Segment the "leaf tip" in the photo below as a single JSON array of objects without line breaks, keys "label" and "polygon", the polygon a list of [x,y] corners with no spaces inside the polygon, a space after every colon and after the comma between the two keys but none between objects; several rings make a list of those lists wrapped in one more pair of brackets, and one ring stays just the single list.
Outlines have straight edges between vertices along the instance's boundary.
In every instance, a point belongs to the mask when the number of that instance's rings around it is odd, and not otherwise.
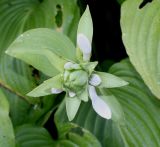
[{"label": "leaf tip", "polygon": [[8,48],[5,52],[5,54],[12,56],[16,56],[12,53],[12,50],[11,52]]},{"label": "leaf tip", "polygon": [[26,96],[32,97],[36,97],[38,96],[34,96],[36,95],[32,93],[32,91],[28,93],[27,92]]},{"label": "leaf tip", "polygon": [[126,86],[129,85],[129,82],[125,81],[123,81],[122,86]]}]

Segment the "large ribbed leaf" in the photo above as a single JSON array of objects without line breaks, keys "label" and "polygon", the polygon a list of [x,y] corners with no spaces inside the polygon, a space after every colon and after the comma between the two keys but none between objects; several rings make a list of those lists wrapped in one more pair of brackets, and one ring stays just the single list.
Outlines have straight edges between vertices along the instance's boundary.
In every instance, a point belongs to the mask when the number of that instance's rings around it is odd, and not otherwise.
[{"label": "large ribbed leaf", "polygon": [[14,133],[12,126],[11,119],[10,121],[9,114],[9,105],[7,100],[4,94],[3,95],[1,88],[0,91],[0,146],[3,147],[13,147],[15,146]]},{"label": "large ribbed leaf", "polygon": [[157,96],[157,98],[160,98],[160,44],[160,20],[159,22],[160,16],[160,1],[158,0],[154,0],[150,3],[146,1],[145,0],[142,4],[142,0],[127,0],[123,5],[121,11],[121,24],[123,40],[125,46],[128,54],[132,63],[140,74],[147,85],[153,93],[153,94]]},{"label": "large ribbed leaf", "polygon": [[21,147],[36,147],[34,146],[43,147],[50,147],[55,146],[54,141],[53,141],[51,136],[50,135],[47,130],[41,127],[34,126],[28,125],[24,125],[19,127],[18,127],[15,132],[16,136],[16,146]]},{"label": "large ribbed leaf", "polygon": [[[79,10],[77,6],[77,0],[46,0],[42,1],[38,0],[0,0],[0,37],[1,35],[0,42],[0,82],[2,86],[19,95],[23,95],[27,93],[32,90],[35,85],[35,81],[40,79],[39,75],[32,74],[33,68],[23,63],[4,54],[5,49],[9,46],[12,41],[23,32],[29,29],[42,27],[49,28],[53,28],[59,31],[63,32],[69,36],[74,40],[75,38],[76,30],[79,17]],[[28,97],[23,97],[26,98]]]},{"label": "large ribbed leaf", "polygon": [[[110,69],[110,73],[114,74],[120,77],[129,83],[129,85],[119,88],[111,89],[107,90],[114,95],[121,104],[124,111],[125,117],[125,124],[124,126],[116,124],[110,121],[100,118],[93,110],[90,103],[86,103],[81,106],[74,122],[85,128],[89,130],[99,139],[103,146],[122,147],[126,146],[129,147],[149,147],[151,146],[158,147],[160,143],[160,138],[159,140],[160,133],[160,129],[159,125],[160,119],[160,102],[153,96],[149,90],[128,60],[116,64]],[[68,120],[64,112],[66,107],[62,104],[56,114],[56,121],[58,125],[62,124]],[[104,93],[107,91],[105,89]]]},{"label": "large ribbed leaf", "polygon": [[143,83],[143,81],[137,73],[133,68],[129,62],[125,61],[121,63],[117,64],[111,68],[110,72],[124,78],[124,80],[128,81],[129,82],[129,86],[125,88],[125,87],[117,89],[111,90],[112,93],[118,98],[122,105],[126,116],[126,119],[127,129],[123,128],[121,128],[122,133],[128,146],[137,146],[142,147],[159,146],[160,142],[160,128],[159,124],[160,120],[160,101],[156,99],[156,97],[152,95],[150,91],[147,86]]},{"label": "large ribbed leaf", "polygon": [[46,129],[41,127],[33,126],[29,125],[25,125],[21,126],[16,129],[16,145],[20,147],[36,147],[34,146],[43,147],[91,147],[89,146],[96,147],[101,147],[100,143],[97,140],[92,134],[85,130],[73,124],[66,124],[66,125],[61,127],[59,131],[60,136],[59,136],[57,140],[53,140],[52,138]]}]

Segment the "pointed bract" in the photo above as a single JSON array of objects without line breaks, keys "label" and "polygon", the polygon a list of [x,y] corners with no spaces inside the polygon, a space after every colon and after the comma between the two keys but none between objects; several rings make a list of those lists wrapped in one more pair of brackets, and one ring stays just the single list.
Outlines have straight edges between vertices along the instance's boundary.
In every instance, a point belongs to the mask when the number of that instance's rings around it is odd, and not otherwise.
[{"label": "pointed bract", "polygon": [[99,84],[99,88],[111,88],[120,87],[128,85],[128,82],[122,79],[117,76],[110,74],[111,73],[99,72],[95,71],[94,73],[98,75],[100,76],[98,77],[100,77],[102,81],[100,85]]},{"label": "pointed bract", "polygon": [[85,35],[89,40],[90,44],[92,42],[93,30],[93,26],[92,19],[89,8],[87,5],[86,9],[80,19],[78,26],[77,34],[81,34],[81,33]]},{"label": "pointed bract", "polygon": [[79,108],[81,101],[81,100],[76,97],[74,98],[70,98],[66,95],[65,99],[66,103],[66,110],[69,121],[72,121],[74,118]]},{"label": "pointed bract", "polygon": [[54,88],[54,93],[55,91],[55,89],[61,89],[62,91],[62,83],[61,74],[58,75],[53,77],[45,81],[26,95],[33,97],[38,97],[48,95],[52,93],[52,88]]}]

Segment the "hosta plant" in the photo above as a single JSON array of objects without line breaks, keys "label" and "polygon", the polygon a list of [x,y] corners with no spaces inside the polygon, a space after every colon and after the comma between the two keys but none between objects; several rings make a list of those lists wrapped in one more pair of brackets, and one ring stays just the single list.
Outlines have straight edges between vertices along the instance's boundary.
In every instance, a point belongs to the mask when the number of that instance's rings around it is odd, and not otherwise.
[{"label": "hosta plant", "polygon": [[33,147],[37,146],[42,147],[109,147],[160,147],[160,129],[159,125],[160,119],[160,105],[159,96],[160,78],[159,65],[160,49],[159,44],[160,21],[159,0],[117,0],[102,2],[104,1],[88,1],[78,0],[0,0],[0,111],[0,147]]},{"label": "hosta plant", "polygon": [[80,101],[87,102],[89,98],[92,102],[93,109],[102,117],[107,119],[111,119],[112,115],[112,109],[114,109],[114,103],[110,104],[112,100],[105,95],[100,96],[96,93],[99,88],[99,92],[103,88],[111,88],[124,86],[129,83],[116,76],[108,73],[101,72],[95,71],[95,67],[97,66],[98,62],[90,62],[91,52],[91,45],[93,30],[91,15],[90,16],[89,8],[87,7],[79,22],[77,33],[77,38],[76,47],[69,38],[62,34],[49,29],[40,28],[27,31],[16,39],[10,46],[6,52],[8,54],[12,56],[22,60],[32,65],[46,74],[53,77],[44,82],[26,95],[33,97],[45,96],[51,94],[58,94],[64,91],[66,92],[65,99],[67,115],[69,120],[73,120],[76,114],[81,103]]}]

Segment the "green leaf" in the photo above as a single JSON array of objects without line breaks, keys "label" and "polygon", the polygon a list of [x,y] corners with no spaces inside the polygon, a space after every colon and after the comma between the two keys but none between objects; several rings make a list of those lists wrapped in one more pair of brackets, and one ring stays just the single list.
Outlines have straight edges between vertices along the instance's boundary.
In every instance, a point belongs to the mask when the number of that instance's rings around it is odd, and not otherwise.
[{"label": "green leaf", "polygon": [[67,93],[65,99],[66,106],[66,110],[69,121],[72,121],[74,118],[79,108],[81,101],[79,98],[75,97],[71,98],[67,96]]},{"label": "green leaf", "polygon": [[10,107],[10,112],[9,112],[12,123],[14,128],[23,124],[26,123],[41,125],[43,125],[46,121],[46,119],[50,116],[52,112],[55,108],[57,105],[55,101],[55,96],[57,95],[54,95],[43,97],[43,99],[39,102],[33,105],[28,103],[23,97],[20,97],[7,90],[3,89],[2,89],[8,100]]},{"label": "green leaf", "polygon": [[57,124],[59,135],[59,140],[57,145],[67,147],[91,147],[89,146],[96,147],[101,147],[100,143],[99,142],[93,134],[92,134],[88,131],[75,124],[71,123],[67,123],[63,125],[62,126]]},{"label": "green leaf", "polygon": [[98,141],[95,137],[94,135],[93,135],[88,131],[74,124],[69,124],[69,123],[63,126],[59,126],[58,133],[59,131],[59,136],[57,140],[53,140],[51,136],[45,128],[26,124],[17,128],[16,131],[16,145],[20,147],[29,147],[27,146],[33,147],[37,146],[42,147],[57,147],[61,146],[68,147],[77,147],[81,146],[88,147],[92,146],[95,147],[101,147],[100,143]]},{"label": "green leaf", "polygon": [[62,89],[63,85],[62,84],[62,79],[61,74],[58,75],[49,79],[45,81],[26,95],[30,96],[35,97],[43,96],[51,94],[51,89],[54,88],[58,89]]},{"label": "green leaf", "polygon": [[16,145],[20,147],[33,147],[37,146],[42,147],[50,147],[55,145],[55,144],[47,130],[41,127],[29,125],[24,125],[19,127],[18,127],[15,132],[16,134]]},{"label": "green leaf", "polygon": [[14,147],[15,145],[14,133],[11,121],[9,117],[9,105],[7,100],[4,94],[3,95],[1,88],[0,91],[0,146],[3,147]]},{"label": "green leaf", "polygon": [[[122,147],[126,146],[128,147],[135,146],[142,147],[159,146],[160,142],[159,138],[160,134],[159,127],[160,117],[159,112],[160,114],[160,103],[151,93],[141,78],[135,70],[128,60],[125,60],[120,63],[113,65],[110,70],[110,73],[115,75],[130,83],[129,85],[123,87],[112,89],[104,90],[104,92],[109,92],[115,96],[120,103],[123,109],[125,118],[125,126],[100,118],[93,110],[90,102],[82,104],[73,122],[81,126],[90,131],[96,136],[103,146],[109,146]],[[61,105],[55,115],[56,123],[60,125],[64,124],[67,120],[67,116],[64,112],[65,106]]]},{"label": "green leaf", "polygon": [[101,84],[97,87],[102,88],[112,88],[124,86],[128,84],[129,83],[120,78],[112,74],[103,72],[99,72],[95,71],[94,73],[100,76],[101,80]]},{"label": "green leaf", "polygon": [[160,40],[160,27],[159,23],[160,15],[160,9],[159,0],[153,0],[152,2],[148,3],[143,7],[141,9],[142,0],[127,0],[127,1],[123,3],[121,11],[121,24],[123,41],[126,48],[128,54],[132,63],[138,72],[142,77],[144,81],[155,96],[160,99],[160,65],[159,67],[160,61],[160,50],[159,46]]},{"label": "green leaf", "polygon": [[7,50],[6,53],[12,56],[22,60],[38,69],[39,70],[50,76],[53,76],[60,72],[62,72],[64,68],[64,64],[68,61],[66,60],[76,61],[75,52],[75,48],[72,42],[64,35],[60,33],[58,33],[50,29],[44,28],[38,28],[40,29],[36,29],[30,30],[24,33],[17,38],[10,46]]}]

